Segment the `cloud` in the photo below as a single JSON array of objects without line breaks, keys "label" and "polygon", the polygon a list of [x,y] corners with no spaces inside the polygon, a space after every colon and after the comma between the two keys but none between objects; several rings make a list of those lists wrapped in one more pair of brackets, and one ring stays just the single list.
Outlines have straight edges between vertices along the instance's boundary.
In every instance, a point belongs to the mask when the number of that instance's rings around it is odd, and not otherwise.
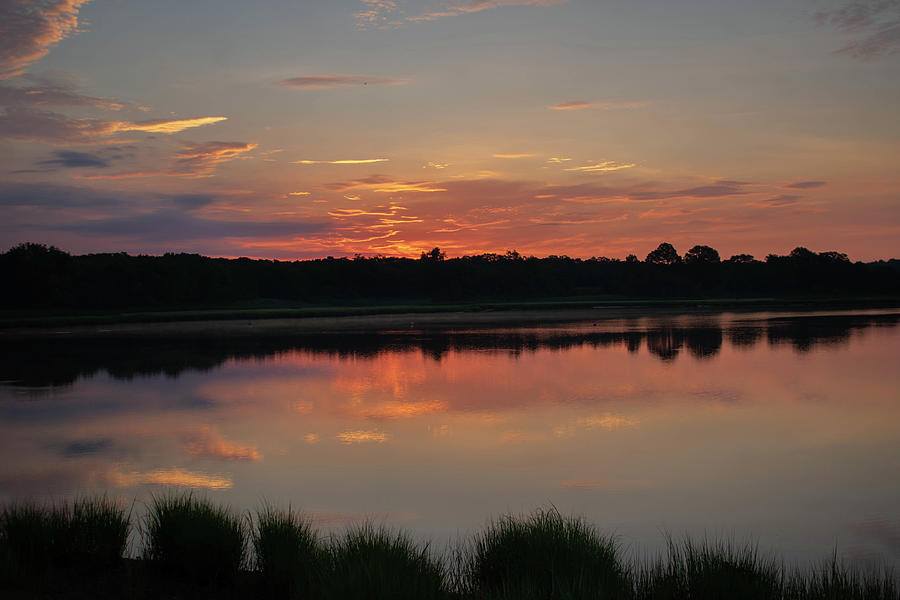
[{"label": "cloud", "polygon": [[177,195],[166,196],[178,207],[190,211],[198,209],[213,203],[215,199],[213,196],[205,194],[175,194]]},{"label": "cloud", "polygon": [[256,461],[262,460],[263,456],[254,446],[241,444],[224,438],[218,431],[208,426],[204,426],[199,431],[183,436],[182,445],[183,450],[195,458],[214,460],[231,461],[243,460]]},{"label": "cloud", "polygon": [[576,172],[603,172],[616,171],[634,167],[636,164],[620,164],[613,161],[602,161],[594,164],[577,167],[566,168],[565,171]]},{"label": "cloud", "polygon": [[181,132],[187,129],[216,123],[227,120],[227,117],[196,117],[196,118],[173,120],[153,120],[137,122],[117,122],[114,132],[125,131],[135,131],[153,133],[160,133],[169,134]]},{"label": "cloud", "polygon": [[793,205],[799,202],[803,197],[796,195],[779,195],[753,204],[758,205],[756,206],[771,207],[780,207]]},{"label": "cloud", "polygon": [[170,163],[165,169],[146,171],[127,172],[112,174],[96,174],[76,177],[89,180],[110,179],[128,179],[165,176],[199,178],[210,177],[214,175],[216,168],[219,164],[240,158],[243,154],[256,148],[258,144],[246,142],[233,142],[214,141],[201,143],[185,143],[182,149],[174,154]]},{"label": "cloud", "polygon": [[427,193],[448,191],[434,182],[428,181],[411,182],[407,181],[396,181],[382,175],[373,175],[369,177],[343,182],[337,182],[323,185],[325,189],[342,192],[354,189],[368,189],[378,193],[422,192]]},{"label": "cloud", "polygon": [[357,21],[357,26],[363,28],[396,26],[404,23],[415,22],[433,21],[441,18],[476,13],[501,7],[516,6],[549,6],[563,3],[568,0],[445,0],[439,8],[432,9],[412,15],[407,15],[396,0],[361,0],[362,6],[354,15]]},{"label": "cloud", "polygon": [[61,226],[47,227],[47,229],[66,231],[90,237],[126,238],[143,242],[162,242],[169,243],[200,239],[209,240],[218,240],[222,238],[240,238],[249,239],[263,237],[288,236],[297,236],[321,232],[327,229],[327,225],[319,222],[284,221],[252,221],[248,220],[232,221],[209,219],[179,211],[171,209],[136,215],[85,220]]},{"label": "cloud", "polygon": [[54,158],[41,161],[38,164],[42,166],[52,167],[75,168],[82,168],[86,167],[99,168],[105,168],[109,167],[109,161],[103,158],[98,154],[92,153],[69,151],[58,151],[54,153]]},{"label": "cloud", "polygon": [[78,30],[78,15],[80,8],[91,0],[1,0],[0,5],[0,79],[21,75],[28,65],[46,55],[51,48]]},{"label": "cloud", "polygon": [[211,175],[217,165],[239,158],[243,154],[257,147],[257,143],[212,141],[201,143],[187,143],[182,150],[174,155],[174,160],[169,170],[169,174],[199,177]]},{"label": "cloud", "polygon": [[327,164],[334,165],[346,165],[367,164],[385,162],[389,161],[391,159],[383,158],[375,158],[373,159],[351,159],[329,160],[303,160],[293,161],[292,164],[311,165]]},{"label": "cloud", "polygon": [[226,117],[200,117],[188,119],[168,120],[156,120],[136,122],[71,117],[58,113],[33,109],[23,106],[8,106],[4,115],[0,113],[0,138],[5,138],[56,144],[69,144],[90,145],[110,143],[109,137],[120,132],[141,132],[170,134],[179,132],[189,128],[202,126],[223,121]]},{"label": "cloud", "polygon": [[118,206],[123,204],[123,198],[119,195],[81,187],[69,186],[62,186],[43,183],[39,184],[11,184],[0,187],[0,206],[63,208],[88,207],[93,208]]},{"label": "cloud", "polygon": [[387,25],[389,20],[389,16],[398,10],[397,2],[393,0],[361,0],[362,6],[354,15],[357,21],[358,26],[362,28]]},{"label": "cloud", "polygon": [[375,431],[356,430],[339,433],[335,437],[345,444],[355,444],[371,442],[379,443],[383,443],[389,438],[388,434]]},{"label": "cloud", "polygon": [[823,181],[800,181],[786,184],[787,185],[782,186],[789,189],[811,189],[821,187],[827,185],[827,182]]},{"label": "cloud", "polygon": [[816,13],[815,20],[820,26],[829,25],[841,32],[858,36],[834,53],[846,55],[861,61],[868,61],[900,53],[900,0],[849,0],[841,8]]},{"label": "cloud", "polygon": [[589,109],[609,110],[624,109],[634,109],[647,106],[650,103],[643,101],[621,102],[602,102],[580,101],[570,101],[547,107],[552,110],[565,111],[571,111]]},{"label": "cloud", "polygon": [[430,161],[425,165],[423,165],[422,169],[434,168],[432,169],[443,170],[451,165],[448,163],[441,163]]},{"label": "cloud", "polygon": [[508,154],[492,154],[493,158],[508,159],[515,159],[535,157],[537,154],[529,153],[512,153]]},{"label": "cloud", "polygon": [[132,109],[145,110],[145,108],[133,103],[113,99],[94,97],[80,94],[74,84],[33,77],[26,77],[33,84],[29,86],[16,86],[0,84],[0,106],[84,106],[106,110],[117,111],[124,109]]},{"label": "cloud", "polygon": [[403,85],[409,82],[407,79],[386,78],[354,75],[334,75],[332,76],[308,76],[285,79],[272,84],[273,86],[288,87],[307,89],[326,89],[340,87],[372,85]]}]

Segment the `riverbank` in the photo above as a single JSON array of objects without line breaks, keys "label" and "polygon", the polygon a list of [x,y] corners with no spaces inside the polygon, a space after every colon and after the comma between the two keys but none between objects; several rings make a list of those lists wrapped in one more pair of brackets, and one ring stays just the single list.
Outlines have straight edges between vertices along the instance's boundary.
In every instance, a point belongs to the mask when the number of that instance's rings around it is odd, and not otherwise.
[{"label": "riverbank", "polygon": [[[529,515],[506,515],[493,520],[471,539],[459,541],[454,549],[440,557],[405,532],[368,522],[349,527],[343,534],[326,537],[316,530],[302,513],[265,506],[253,513],[238,514],[227,507],[188,493],[170,493],[154,497],[141,523],[131,523],[131,510],[104,497],[53,505],[15,504],[0,509],[0,590],[6,598],[256,598],[531,599],[596,598],[626,600],[696,600],[719,598],[754,600],[898,600],[900,588],[893,574],[884,570],[860,571],[833,558],[804,569],[787,567],[774,556],[762,555],[753,544],[730,540],[668,540],[668,553],[649,561],[626,557],[613,535],[605,534],[583,519],[561,515],[554,509],[540,509]],[[134,556],[126,557],[127,539],[133,531],[139,543]]]},{"label": "riverbank", "polygon": [[278,336],[310,334],[485,327],[590,320],[605,320],[653,315],[767,311],[807,311],[900,308],[900,297],[815,298],[771,298],[738,299],[728,298],[692,298],[659,300],[637,299],[595,299],[431,305],[347,306],[287,308],[256,308],[116,312],[74,314],[39,313],[35,312],[0,313],[0,342],[25,338],[88,337],[205,337]]}]

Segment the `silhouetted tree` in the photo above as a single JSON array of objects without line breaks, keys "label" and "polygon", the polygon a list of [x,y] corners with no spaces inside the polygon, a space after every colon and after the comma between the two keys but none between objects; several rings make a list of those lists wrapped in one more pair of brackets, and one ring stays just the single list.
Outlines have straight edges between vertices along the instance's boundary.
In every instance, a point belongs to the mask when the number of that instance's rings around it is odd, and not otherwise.
[{"label": "silhouetted tree", "polygon": [[828,251],[824,252],[820,252],[817,256],[825,262],[840,263],[848,263],[850,262],[848,257],[845,253],[841,253],[836,251]]},{"label": "silhouetted tree", "polygon": [[436,247],[427,253],[422,253],[419,260],[428,261],[442,261],[446,259],[446,254],[437,247]]},{"label": "silhouetted tree", "polygon": [[635,264],[640,262],[637,256],[633,254],[628,254],[626,257],[625,262],[631,264]]},{"label": "silhouetted tree", "polygon": [[690,264],[715,264],[720,262],[720,257],[718,252],[712,247],[703,245],[695,245],[684,255],[684,262]]},{"label": "silhouetted tree", "polygon": [[749,254],[736,254],[738,255],[733,255],[728,259],[724,262],[730,263],[734,263],[743,264],[750,263],[754,262],[754,256]]},{"label": "silhouetted tree", "polygon": [[645,262],[652,264],[673,265],[683,261],[671,243],[663,242],[654,250],[647,255]]}]

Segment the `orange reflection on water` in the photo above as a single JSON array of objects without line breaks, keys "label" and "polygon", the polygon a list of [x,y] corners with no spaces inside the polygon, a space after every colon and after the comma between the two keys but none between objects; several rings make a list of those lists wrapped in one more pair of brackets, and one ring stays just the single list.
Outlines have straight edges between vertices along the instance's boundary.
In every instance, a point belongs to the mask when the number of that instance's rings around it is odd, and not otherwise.
[{"label": "orange reflection on water", "polygon": [[132,487],[150,484],[196,488],[202,488],[212,490],[225,490],[233,487],[233,480],[224,476],[214,475],[174,467],[157,469],[149,472],[123,472],[113,471],[107,476],[112,487]]},{"label": "orange reflection on water", "polygon": [[262,460],[263,456],[254,446],[241,444],[224,438],[219,432],[208,426],[203,426],[194,434],[186,436],[182,445],[185,451],[193,457],[217,460],[248,460],[255,461]]},{"label": "orange reflection on water", "polygon": [[355,444],[371,442],[382,443],[388,439],[388,434],[375,431],[356,430],[352,431],[347,431],[340,433],[334,436],[344,444]]}]

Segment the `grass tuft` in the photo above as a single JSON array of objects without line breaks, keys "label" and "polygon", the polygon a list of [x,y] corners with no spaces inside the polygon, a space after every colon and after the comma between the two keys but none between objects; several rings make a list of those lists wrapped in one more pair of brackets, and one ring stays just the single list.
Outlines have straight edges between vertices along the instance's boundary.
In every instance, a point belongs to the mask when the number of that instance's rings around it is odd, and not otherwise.
[{"label": "grass tuft", "polygon": [[617,544],[613,538],[601,535],[594,527],[581,519],[561,516],[555,509],[542,509],[526,517],[506,516],[490,524],[485,532],[477,536],[463,561],[461,579],[469,594],[475,597],[530,599],[594,598],[601,599],[628,597],[630,590],[629,578],[619,558]]},{"label": "grass tuft", "polygon": [[637,597],[656,600],[680,599],[703,600],[709,599],[758,600],[775,600],[781,598],[783,577],[781,569],[774,558],[761,557],[755,544],[738,544],[731,540],[697,542],[688,537],[680,542],[668,538],[668,559],[658,561],[638,576]]},{"label": "grass tuft", "polygon": [[869,573],[863,573],[840,562],[835,553],[831,559],[809,573],[795,571],[786,579],[783,596],[783,600],[900,600],[900,586],[891,571],[886,569],[881,572],[873,571]]},{"label": "grass tuft", "polygon": [[282,597],[306,596],[322,581],[325,552],[320,543],[318,535],[312,528],[311,523],[289,507],[285,512],[266,504],[258,513],[252,535],[257,567],[270,594]]},{"label": "grass tuft", "polygon": [[192,493],[170,493],[152,498],[143,528],[144,546],[144,558],[152,562],[167,574],[204,584],[228,583],[237,575],[245,562],[247,546],[247,529],[245,519],[235,514],[228,508],[216,505],[207,499],[195,497]]},{"label": "grass tuft", "polygon": [[123,508],[106,497],[82,498],[56,505],[28,504],[14,504],[4,507],[0,513],[0,573],[5,580],[36,575],[52,570],[75,569],[83,573],[109,570],[121,564],[129,530],[129,520]]},{"label": "grass tuft", "polygon": [[384,526],[376,526],[368,522],[350,529],[342,538],[333,538],[330,550],[330,564],[328,583],[323,589],[323,597],[330,598],[365,599],[373,598],[412,599],[428,599],[445,597],[445,570],[441,563],[432,557],[427,545],[418,545],[404,532],[395,532]]}]

